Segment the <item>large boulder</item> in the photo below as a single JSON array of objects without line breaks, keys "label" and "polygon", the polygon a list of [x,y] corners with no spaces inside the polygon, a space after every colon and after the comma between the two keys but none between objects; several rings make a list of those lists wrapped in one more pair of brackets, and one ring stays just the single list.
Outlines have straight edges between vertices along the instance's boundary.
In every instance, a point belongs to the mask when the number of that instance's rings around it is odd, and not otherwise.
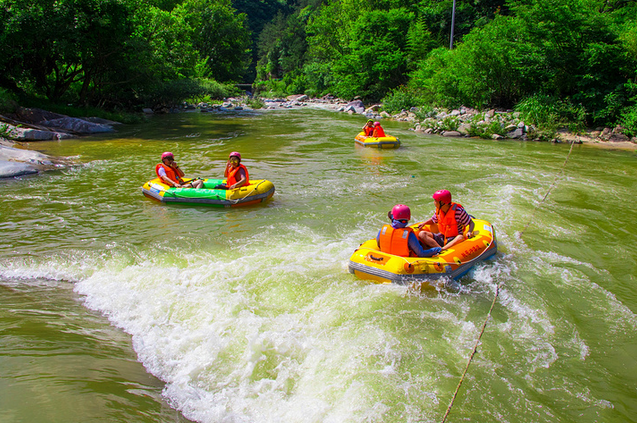
[{"label": "large boulder", "polygon": [[36,129],[23,127],[15,127],[11,125],[7,125],[8,136],[12,139],[22,141],[35,141],[56,140],[72,138],[70,134],[62,132]]},{"label": "large boulder", "polygon": [[28,150],[14,148],[10,144],[3,141],[0,145],[0,178],[8,178],[37,173],[41,170],[52,169],[63,165],[60,161],[56,163],[48,156],[39,152]]},{"label": "large boulder", "polygon": [[355,100],[353,101],[348,103],[345,107],[345,111],[353,111],[354,113],[363,114],[365,113],[365,108],[363,102],[360,100]]},{"label": "large boulder", "polygon": [[11,178],[31,174],[35,174],[39,171],[32,165],[24,163],[5,161],[0,159],[0,178]]},{"label": "large boulder", "polygon": [[59,118],[41,122],[39,125],[70,131],[80,134],[91,134],[100,133],[115,132],[111,125],[91,122],[80,118],[64,117],[63,118]]},{"label": "large boulder", "polygon": [[56,119],[66,117],[63,115],[35,108],[30,108],[18,107],[15,113],[16,119],[23,122],[27,123],[36,124],[40,123],[44,121]]},{"label": "large boulder", "polygon": [[302,94],[296,94],[298,95],[293,95],[287,96],[287,98],[286,99],[291,102],[304,102],[308,100],[310,98],[306,95]]}]

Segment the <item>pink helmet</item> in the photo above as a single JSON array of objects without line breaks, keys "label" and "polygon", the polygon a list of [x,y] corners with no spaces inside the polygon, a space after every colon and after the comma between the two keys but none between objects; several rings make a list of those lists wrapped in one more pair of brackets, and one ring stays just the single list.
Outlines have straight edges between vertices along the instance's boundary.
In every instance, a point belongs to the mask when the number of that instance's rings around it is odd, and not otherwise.
[{"label": "pink helmet", "polygon": [[392,208],[391,213],[393,219],[398,220],[410,220],[411,216],[410,209],[408,206],[401,204],[397,204]]},{"label": "pink helmet", "polygon": [[452,203],[451,202],[451,195],[450,191],[446,190],[438,190],[433,194],[432,198],[444,204]]},{"label": "pink helmet", "polygon": [[161,157],[162,162],[164,159],[169,157],[174,158],[174,156],[172,152],[164,152],[161,156]]},{"label": "pink helmet", "polygon": [[234,156],[238,158],[240,161],[241,159],[241,155],[240,153],[235,151],[236,152],[231,152],[229,156],[229,157],[233,157]]},{"label": "pink helmet", "polygon": [[373,125],[375,126],[379,126],[380,124],[380,122],[376,121],[376,123],[375,121]]}]

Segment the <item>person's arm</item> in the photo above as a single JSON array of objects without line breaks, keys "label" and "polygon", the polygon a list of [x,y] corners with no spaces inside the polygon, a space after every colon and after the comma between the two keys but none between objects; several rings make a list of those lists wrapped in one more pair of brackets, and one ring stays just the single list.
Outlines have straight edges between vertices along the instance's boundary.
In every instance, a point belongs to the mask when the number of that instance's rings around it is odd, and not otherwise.
[{"label": "person's arm", "polygon": [[426,221],[422,223],[418,224],[418,229],[422,229],[424,226],[428,225],[432,225],[434,223],[433,218],[431,218]]},{"label": "person's arm", "polygon": [[159,168],[158,173],[159,176],[162,181],[171,186],[176,187],[180,187],[180,183],[172,181],[166,174],[165,170],[163,168]]},{"label": "person's arm", "polygon": [[227,161],[226,166],[224,172],[224,177],[226,177],[227,178],[229,173],[229,169],[231,165],[229,159],[228,162]]},{"label": "person's arm", "polygon": [[243,169],[240,169],[239,172],[240,180],[238,181],[234,184],[229,187],[229,189],[233,189],[238,188],[244,185],[246,181],[246,175]]},{"label": "person's arm", "polygon": [[180,168],[177,164],[176,162],[172,162],[171,166],[175,171],[178,177],[184,177],[185,174]]},{"label": "person's arm", "polygon": [[410,233],[408,239],[408,245],[411,250],[419,257],[431,257],[436,255],[440,253],[441,249],[438,247],[436,247],[425,250],[420,243],[414,233]]}]

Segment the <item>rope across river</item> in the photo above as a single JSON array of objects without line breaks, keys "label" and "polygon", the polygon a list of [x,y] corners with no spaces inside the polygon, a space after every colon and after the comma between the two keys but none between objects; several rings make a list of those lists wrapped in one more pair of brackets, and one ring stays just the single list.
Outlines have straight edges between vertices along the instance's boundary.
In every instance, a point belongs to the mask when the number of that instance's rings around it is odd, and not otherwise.
[{"label": "rope across river", "polygon": [[[458,384],[442,420],[442,424],[446,422],[447,418],[450,413],[457,396],[467,373],[470,365],[477,350],[486,327],[497,300],[501,288],[503,283],[499,283],[496,288],[494,297],[486,318],[482,326],[479,334]],[[559,172],[556,176],[552,184],[543,198],[535,207],[528,222],[520,233],[520,239],[534,219],[535,213],[539,207],[543,204],[548,197],[550,193],[557,183],[558,179],[562,176],[571,154],[575,142],[571,142],[570,148],[566,158]]]}]

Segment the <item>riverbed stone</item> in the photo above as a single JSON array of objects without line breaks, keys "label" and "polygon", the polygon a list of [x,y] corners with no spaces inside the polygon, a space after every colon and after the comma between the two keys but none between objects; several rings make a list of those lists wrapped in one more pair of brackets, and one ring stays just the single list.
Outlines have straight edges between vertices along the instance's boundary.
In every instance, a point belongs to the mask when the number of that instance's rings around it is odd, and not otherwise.
[{"label": "riverbed stone", "polygon": [[444,137],[460,137],[463,135],[458,131],[444,131],[440,134]]},{"label": "riverbed stone", "polygon": [[349,112],[351,110],[356,113],[360,114],[364,114],[365,112],[365,108],[363,102],[360,100],[354,100],[350,102],[345,106],[345,111]]},{"label": "riverbed stone", "polygon": [[11,178],[31,174],[35,174],[39,171],[33,166],[29,164],[23,163],[0,160],[0,178]]},{"label": "riverbed stone", "polygon": [[80,134],[90,134],[115,132],[115,130],[109,125],[90,122],[84,119],[68,117],[64,117],[51,120],[44,121],[39,124],[43,126],[57,128],[74,132]]}]

